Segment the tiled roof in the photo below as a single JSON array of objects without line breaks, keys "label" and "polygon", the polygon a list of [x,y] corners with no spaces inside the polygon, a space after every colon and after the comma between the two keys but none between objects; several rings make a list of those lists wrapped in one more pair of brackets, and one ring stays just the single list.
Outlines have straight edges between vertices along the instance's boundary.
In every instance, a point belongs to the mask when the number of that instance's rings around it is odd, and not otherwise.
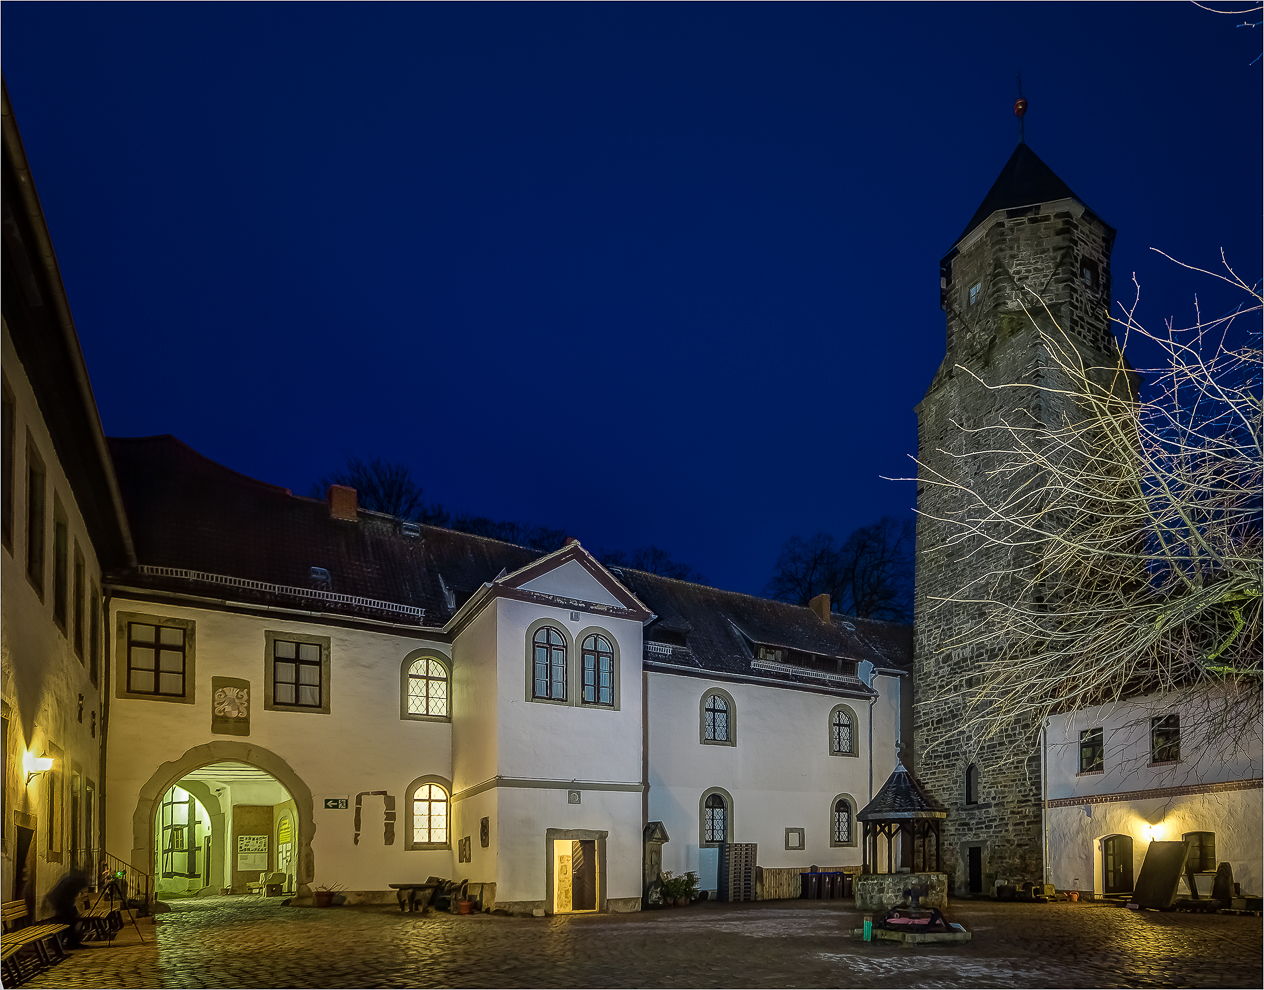
[{"label": "tiled roof", "polygon": [[1024,143],[1019,143],[973,217],[957,240],[961,239],[994,212],[1069,198],[1083,202],[1049,166],[1045,163]]},{"label": "tiled roof", "polygon": [[[502,542],[440,528],[419,526],[417,536],[404,536],[398,519],[361,510],[357,524],[333,519],[324,501],[292,495],[288,490],[241,475],[202,456],[172,436],[109,439],[141,566],[177,568],[295,588],[318,590],[425,609],[424,625],[441,626],[481,584],[492,580],[503,570],[512,571],[541,556],[538,552]],[[397,621],[398,616],[352,603],[309,600],[268,591],[234,588],[233,600],[274,603],[278,600],[291,607]],[[127,582],[223,598],[223,588],[185,579],[131,574]],[[313,566],[329,571],[329,584],[311,579]]]},{"label": "tiled roof", "polygon": [[923,791],[921,784],[898,762],[895,769],[874,798],[858,813],[857,818],[862,821],[875,821],[946,817],[946,811]]},{"label": "tiled roof", "polygon": [[[911,669],[912,628],[891,623],[838,616],[826,624],[809,608],[710,587],[620,567],[615,571],[629,588],[659,617],[645,629],[645,658],[648,663],[679,668],[682,673],[703,671],[779,680],[798,685],[867,694],[871,691],[854,673],[854,663],[868,661],[879,667]],[[759,645],[783,649],[783,662],[771,663],[758,657]],[[795,658],[794,653],[812,655]]]}]

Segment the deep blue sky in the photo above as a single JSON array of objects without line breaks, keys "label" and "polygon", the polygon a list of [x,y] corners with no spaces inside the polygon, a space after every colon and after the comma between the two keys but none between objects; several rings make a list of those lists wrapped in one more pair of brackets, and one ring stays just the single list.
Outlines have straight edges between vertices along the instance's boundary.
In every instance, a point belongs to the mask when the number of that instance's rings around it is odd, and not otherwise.
[{"label": "deep blue sky", "polygon": [[564,528],[593,549],[660,544],[725,588],[759,591],[786,536],[837,532],[913,507],[913,486],[880,479],[912,472],[918,402],[944,353],[937,267],[1016,144],[1015,73],[1022,69],[1029,143],[1096,212],[1116,227],[1115,297],[1129,297],[1135,270],[1149,321],[1188,317],[1195,291],[1208,309],[1238,301],[1149,253],[1152,245],[1194,263],[1213,264],[1222,245],[1250,280],[1260,277],[1261,93],[1258,32],[1187,4],[699,5],[8,4],[3,8],[3,68],[60,262],[107,434],[173,434],[222,464],[302,493],[349,450],[407,461],[432,498],[458,509]]}]

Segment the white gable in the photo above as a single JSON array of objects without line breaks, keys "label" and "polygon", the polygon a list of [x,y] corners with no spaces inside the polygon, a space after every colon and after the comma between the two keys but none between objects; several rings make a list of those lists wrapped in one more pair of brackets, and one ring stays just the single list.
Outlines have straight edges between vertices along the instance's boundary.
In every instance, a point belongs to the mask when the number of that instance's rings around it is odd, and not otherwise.
[{"label": "white gable", "polygon": [[521,589],[583,601],[608,605],[620,606],[624,604],[600,583],[577,560],[570,560],[560,566],[522,585]]}]

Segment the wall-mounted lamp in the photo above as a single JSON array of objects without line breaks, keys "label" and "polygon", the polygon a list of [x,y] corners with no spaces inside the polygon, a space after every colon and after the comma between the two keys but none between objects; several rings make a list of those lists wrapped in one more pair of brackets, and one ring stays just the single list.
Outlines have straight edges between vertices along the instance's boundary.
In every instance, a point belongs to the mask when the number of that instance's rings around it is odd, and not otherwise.
[{"label": "wall-mounted lamp", "polygon": [[24,764],[27,774],[26,783],[28,786],[33,778],[50,770],[54,763],[54,758],[46,756],[36,757],[29,751],[24,754]]},{"label": "wall-mounted lamp", "polygon": [[1162,823],[1147,825],[1147,838],[1151,841],[1157,841],[1162,839],[1163,831]]}]

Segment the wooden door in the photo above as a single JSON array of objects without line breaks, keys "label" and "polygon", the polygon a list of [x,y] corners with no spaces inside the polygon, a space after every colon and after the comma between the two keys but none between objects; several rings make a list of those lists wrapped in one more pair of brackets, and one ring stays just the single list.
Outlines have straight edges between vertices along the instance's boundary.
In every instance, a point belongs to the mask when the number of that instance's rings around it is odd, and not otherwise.
[{"label": "wooden door", "polygon": [[578,911],[587,910],[597,910],[597,881],[595,840],[573,840],[572,845],[572,910]]},{"label": "wooden door", "polygon": [[1103,888],[1105,893],[1129,893],[1134,889],[1132,852],[1133,842],[1130,836],[1122,835],[1112,835],[1103,839]]}]

